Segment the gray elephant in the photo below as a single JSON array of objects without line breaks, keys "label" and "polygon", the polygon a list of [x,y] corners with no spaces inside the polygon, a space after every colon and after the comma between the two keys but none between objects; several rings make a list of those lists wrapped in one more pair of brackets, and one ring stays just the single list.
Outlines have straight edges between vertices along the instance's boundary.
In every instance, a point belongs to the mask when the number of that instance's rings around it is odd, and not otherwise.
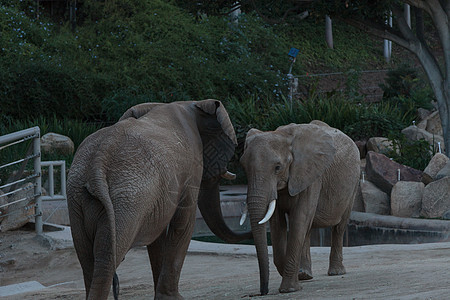
[{"label": "gray elephant", "polygon": [[197,203],[206,222],[212,231],[221,238],[228,241],[239,241],[251,237],[251,233],[237,234],[230,230],[225,223],[220,209],[219,182],[221,175],[230,174],[225,167],[234,152],[236,137],[227,113],[220,101],[210,99],[196,102],[152,103],[141,104],[129,109],[116,124],[98,131],[87,137],[77,150],[68,176],[67,186],[68,204],[73,241],[83,272],[87,299],[107,299],[116,269],[130,248],[138,246],[147,246],[153,274],[155,299],[181,299],[178,289],[180,273],[194,227]]},{"label": "gray elephant", "polygon": [[292,124],[280,127],[270,132],[263,132],[253,129],[248,132],[241,161],[247,175],[248,183],[247,205],[258,258],[260,274],[260,291],[262,295],[268,294],[268,281],[269,277],[267,243],[265,223],[270,219],[270,225],[274,262],[282,280],[279,291],[285,293],[300,290],[298,279],[312,279],[310,252],[310,231],[312,227],[332,227],[332,242],[328,275],[345,274],[345,269],[342,262],[343,237],[356,194],[360,171],[359,152],[354,142],[342,132],[320,121],[314,121],[309,124]]}]

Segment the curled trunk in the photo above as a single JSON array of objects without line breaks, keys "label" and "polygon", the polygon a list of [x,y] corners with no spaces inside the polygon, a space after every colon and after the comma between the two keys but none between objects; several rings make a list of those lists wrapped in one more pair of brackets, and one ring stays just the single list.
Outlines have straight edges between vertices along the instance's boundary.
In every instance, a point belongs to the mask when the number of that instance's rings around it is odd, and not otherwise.
[{"label": "curled trunk", "polygon": [[223,240],[230,243],[234,243],[253,238],[251,232],[237,233],[231,230],[226,224],[221,210],[220,201],[219,179],[214,178],[207,180],[203,180],[200,188],[198,202],[198,206],[205,222],[213,233],[218,237]]}]

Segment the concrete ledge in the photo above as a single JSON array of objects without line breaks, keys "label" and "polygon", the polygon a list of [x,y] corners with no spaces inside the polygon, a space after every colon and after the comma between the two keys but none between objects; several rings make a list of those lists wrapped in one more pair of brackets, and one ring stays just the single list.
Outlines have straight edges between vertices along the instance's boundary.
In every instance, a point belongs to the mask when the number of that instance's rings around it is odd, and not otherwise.
[{"label": "concrete ledge", "polygon": [[0,297],[3,297],[15,295],[23,293],[37,291],[46,288],[46,287],[36,281],[29,281],[27,282],[26,282],[15,284],[4,286],[0,286]]},{"label": "concrete ledge", "polygon": [[387,215],[381,215],[370,213],[365,213],[352,211],[350,218],[350,223],[356,225],[360,225],[376,227],[392,228],[401,229],[417,230],[430,231],[435,231],[450,232],[450,221],[442,220],[410,218],[406,218],[398,217]]}]

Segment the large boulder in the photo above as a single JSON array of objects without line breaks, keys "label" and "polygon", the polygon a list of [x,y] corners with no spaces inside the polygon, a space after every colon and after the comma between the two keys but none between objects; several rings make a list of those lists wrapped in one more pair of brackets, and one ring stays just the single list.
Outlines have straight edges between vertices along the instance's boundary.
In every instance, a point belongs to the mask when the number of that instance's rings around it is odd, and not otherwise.
[{"label": "large boulder", "polygon": [[447,211],[446,211],[442,217],[442,219],[446,220],[450,220],[450,210],[449,210]]},{"label": "large boulder", "polygon": [[41,141],[41,151],[44,153],[52,154],[54,153],[64,155],[69,155],[73,154],[74,150],[74,144],[72,140],[68,137],[63,135],[50,132],[42,136]]},{"label": "large boulder", "polygon": [[450,208],[450,177],[448,176],[438,180],[434,181],[429,184],[425,187],[423,196],[422,201],[422,207],[420,215],[426,218],[441,218]]},{"label": "large boulder", "polygon": [[[431,111],[423,108],[418,108],[417,111],[417,117],[420,123],[418,124],[425,123],[425,126],[423,126],[423,129],[427,128],[426,127],[426,122],[421,122],[424,120],[432,113]],[[420,126],[418,125],[417,125],[418,127]]]},{"label": "large boulder", "polygon": [[375,184],[380,189],[387,194],[390,195],[392,188],[398,181],[398,173],[400,170],[400,181],[411,181],[420,182],[422,178],[422,171],[400,164],[392,160],[385,155],[370,151],[367,154],[365,172],[368,180]]},{"label": "large boulder", "polygon": [[403,129],[402,132],[409,140],[425,140],[437,150],[439,148],[439,144],[440,142],[441,151],[443,152],[445,151],[444,142],[443,136],[436,134],[431,133],[414,125],[412,125],[408,127]]},{"label": "large boulder", "polygon": [[444,167],[436,174],[435,179],[435,180],[439,180],[445,177],[449,177],[450,175],[450,161],[448,161]]},{"label": "large boulder", "polygon": [[449,161],[450,159],[445,155],[441,153],[436,153],[430,161],[423,173],[422,182],[426,184],[428,184],[437,178],[436,177],[436,176]]},{"label": "large boulder", "polygon": [[365,180],[360,182],[362,198],[362,200],[364,207],[364,211],[367,213],[373,213],[383,215],[390,215],[390,209],[389,196],[370,181]]},{"label": "large boulder", "polygon": [[425,186],[424,183],[420,182],[398,181],[393,187],[391,194],[391,215],[399,217],[404,217],[408,218],[413,217],[419,217],[422,203],[422,199]]},{"label": "large boulder", "polygon": [[361,181],[359,185],[358,184],[358,189],[357,193],[355,197],[353,206],[352,211],[362,212],[366,212],[365,211],[362,195],[361,186]]},{"label": "large boulder", "polygon": [[392,141],[387,138],[383,137],[371,137],[367,142],[367,151],[371,151],[385,154],[392,150],[393,150],[393,145]]},{"label": "large boulder", "polygon": [[443,135],[443,131],[439,114],[439,111],[435,111],[425,118],[422,122],[426,122],[426,125],[425,130],[433,134],[442,136]]},{"label": "large boulder", "polygon": [[21,187],[20,186],[21,190],[9,196],[8,197],[7,202],[10,203],[20,200],[25,199],[25,200],[17,202],[6,207],[6,209],[2,209],[2,214],[6,215],[4,218],[0,219],[0,232],[4,232],[20,228],[31,220],[35,214],[35,198],[33,197],[34,193],[34,186],[32,183],[28,183]]}]

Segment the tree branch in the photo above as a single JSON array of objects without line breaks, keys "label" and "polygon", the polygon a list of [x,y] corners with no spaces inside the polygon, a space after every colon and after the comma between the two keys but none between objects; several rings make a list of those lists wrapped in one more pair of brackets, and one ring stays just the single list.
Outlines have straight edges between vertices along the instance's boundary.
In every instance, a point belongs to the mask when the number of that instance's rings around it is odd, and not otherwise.
[{"label": "tree branch", "polygon": [[405,3],[410,5],[424,10],[428,13],[431,14],[430,8],[429,4],[427,0],[404,0]]},{"label": "tree branch", "polygon": [[342,21],[352,26],[353,26],[380,38],[390,40],[403,47],[409,49],[409,44],[407,40],[402,37],[400,32],[397,32],[391,28],[386,26],[381,26],[376,23],[368,21],[360,21],[355,19],[351,19],[341,18],[337,17]]}]

